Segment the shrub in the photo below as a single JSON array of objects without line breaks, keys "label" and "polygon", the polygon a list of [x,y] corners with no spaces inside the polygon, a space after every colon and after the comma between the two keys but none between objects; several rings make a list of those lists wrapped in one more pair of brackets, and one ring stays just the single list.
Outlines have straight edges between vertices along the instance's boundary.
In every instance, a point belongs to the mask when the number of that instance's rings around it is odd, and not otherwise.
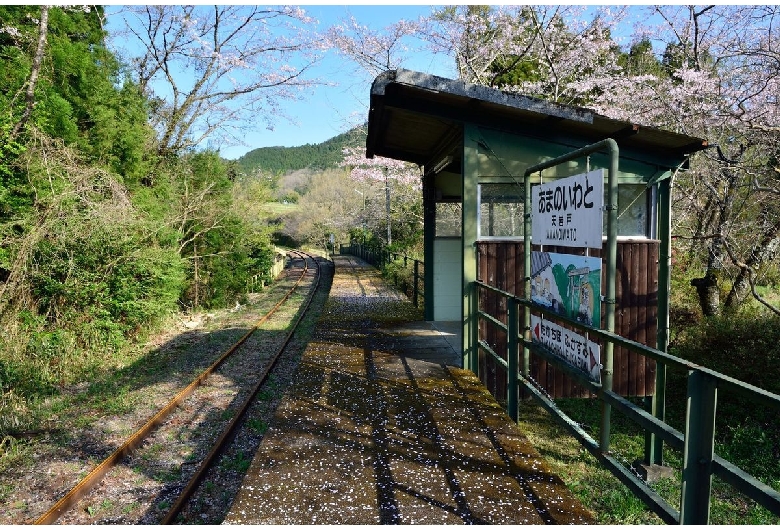
[{"label": "shrub", "polygon": [[780,359],[780,319],[757,308],[748,307],[738,312],[733,312],[720,316],[704,318],[696,325],[689,326],[673,348],[674,354],[738,379],[776,393],[780,393],[780,381],[777,364]]}]

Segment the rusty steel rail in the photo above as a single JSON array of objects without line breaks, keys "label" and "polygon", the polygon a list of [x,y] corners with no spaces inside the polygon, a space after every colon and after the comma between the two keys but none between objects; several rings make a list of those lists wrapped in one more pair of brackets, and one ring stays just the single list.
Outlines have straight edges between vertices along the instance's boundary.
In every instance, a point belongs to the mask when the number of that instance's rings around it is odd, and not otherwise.
[{"label": "rusty steel rail", "polygon": [[266,367],[252,391],[241,406],[238,412],[227,426],[210,451],[161,522],[161,524],[171,524],[184,507],[188,500],[192,497],[213,463],[226,447],[238,426],[242,421],[258,393],[295,333],[302,319],[306,313],[319,286],[320,276],[318,262],[312,258],[316,266],[316,278],[312,287],[285,339],[274,355],[271,361]]},{"label": "rusty steel rail", "polygon": [[[307,274],[309,265],[307,260],[312,259],[319,269],[318,263],[309,255],[299,251],[290,251],[304,258],[304,266],[301,274],[295,283],[275,305],[272,309],[257,321],[253,327],[232,346],[218,359],[200,374],[186,387],[179,392],[166,406],[161,409],[109,456],[99,464],[84,478],[46,512],[32,523],[38,525],[53,524],[63,514],[89,493],[94,486],[114,467],[125,457],[132,453],[154,430],[222,364],[265,322],[271,317],[292,294],[296,290]],[[279,354],[278,352],[271,364],[275,364]],[[317,274],[317,283],[319,280],[319,270]],[[262,379],[267,377],[268,369]],[[224,442],[223,437],[217,443]],[[290,340],[288,335],[285,345]],[[299,320],[294,324],[297,328]]]}]

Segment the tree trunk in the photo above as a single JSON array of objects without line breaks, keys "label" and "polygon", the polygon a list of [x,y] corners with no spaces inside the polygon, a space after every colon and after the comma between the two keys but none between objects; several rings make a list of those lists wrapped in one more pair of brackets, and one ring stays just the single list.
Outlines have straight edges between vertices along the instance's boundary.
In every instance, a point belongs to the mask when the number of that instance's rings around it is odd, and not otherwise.
[{"label": "tree trunk", "polygon": [[722,270],[722,250],[723,242],[721,238],[717,237],[712,242],[709,251],[709,256],[707,270],[704,277],[692,279],[690,283],[695,287],[698,295],[701,309],[705,316],[715,316],[720,314],[720,295],[718,282],[720,274]]},{"label": "tree trunk", "polygon": [[755,269],[764,263],[769,262],[774,259],[777,254],[779,245],[778,236],[780,232],[780,218],[778,218],[771,227],[771,229],[765,231],[761,239],[752,249],[749,257],[737,276],[727,297],[724,303],[725,307],[737,307],[746,299],[750,291],[750,277],[748,268]]},{"label": "tree trunk", "polygon": [[690,283],[695,287],[699,297],[699,301],[702,311],[705,316],[714,316],[720,314],[720,305],[718,279],[715,273],[710,272],[705,277],[692,279]]},{"label": "tree trunk", "polygon": [[10,134],[10,140],[15,139],[31,116],[35,103],[35,89],[40,71],[47,40],[49,7],[42,4],[39,26],[39,34],[36,52],[34,56],[27,88],[26,93],[26,107],[24,112],[20,119],[13,128]]}]

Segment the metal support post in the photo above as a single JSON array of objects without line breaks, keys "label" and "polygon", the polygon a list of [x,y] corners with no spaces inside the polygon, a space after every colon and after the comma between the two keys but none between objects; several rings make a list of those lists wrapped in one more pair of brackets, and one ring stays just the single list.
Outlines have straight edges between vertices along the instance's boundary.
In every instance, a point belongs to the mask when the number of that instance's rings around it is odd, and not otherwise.
[{"label": "metal support post", "polygon": [[[469,369],[478,375],[479,356],[478,317],[478,290],[475,283],[477,279],[477,252],[476,243],[478,235],[478,191],[480,163],[477,141],[479,134],[474,124],[464,124],[464,131],[462,178],[462,255],[462,312],[463,334],[463,354]],[[426,268],[432,265],[426,262]]]},{"label": "metal support post", "polygon": [[[617,238],[618,230],[617,225],[618,203],[618,168],[619,160],[617,143],[612,138],[603,141],[610,153],[610,163],[608,173],[608,200],[605,206],[608,214],[607,227],[607,260],[606,305],[606,330],[614,333],[615,327],[616,287],[617,265]],[[613,360],[614,344],[608,340],[604,347],[605,357],[602,370],[602,390],[612,391],[613,379]],[[600,448],[603,453],[609,453],[611,422],[611,405],[604,400],[602,404],[602,418],[600,432]]]},{"label": "metal support post", "polygon": [[479,354],[478,343],[479,327],[477,315],[478,311],[478,301],[479,297],[477,284],[472,281],[470,289],[470,311],[473,316],[469,324],[469,334],[471,338],[470,357],[470,363],[469,367],[472,372],[479,377]]},{"label": "metal support post", "polygon": [[[523,295],[525,299],[530,299],[531,295],[531,264],[532,200],[530,175],[526,174],[524,181],[524,266],[523,270],[524,284],[524,291]],[[524,306],[523,312],[524,316],[523,329],[524,342],[523,351],[523,376],[528,380],[530,376],[530,351],[528,344],[531,339],[531,313],[530,308]]]},{"label": "metal support post", "polygon": [[508,371],[507,382],[508,386],[507,390],[508,394],[507,412],[515,423],[518,419],[518,360],[519,350],[518,331],[519,326],[518,301],[513,297],[508,299],[507,329],[508,337],[507,351]]},{"label": "metal support post", "polygon": [[[662,180],[657,184],[658,196],[658,227],[660,243],[658,286],[658,306],[656,348],[664,352],[668,352],[669,334],[669,302],[671,266],[671,178]],[[651,397],[651,401],[648,405],[654,416],[665,422],[665,402],[667,366],[663,363],[656,360],[655,395]],[[646,439],[645,464],[663,465],[663,439],[653,434],[648,434]]]},{"label": "metal support post", "polygon": [[[617,251],[617,232],[619,148],[614,139],[608,138],[599,142],[584,147],[557,158],[526,169],[525,176],[526,198],[525,196],[526,214],[530,213],[530,175],[556,165],[582,157],[606,148],[609,153],[608,184],[608,192],[606,208],[608,214],[607,225],[607,250],[606,257],[607,265],[606,288],[606,330],[614,333],[615,325]],[[604,359],[601,376],[602,382],[602,391],[611,391],[613,380],[613,360],[614,344],[608,340],[604,348]],[[611,406],[606,400],[602,400],[602,412],[600,434],[600,451],[608,454],[610,441]],[[530,219],[526,218],[525,247],[524,254],[526,268],[524,272],[526,292],[524,296],[530,299]]]},{"label": "metal support post", "polygon": [[717,380],[697,370],[690,370],[688,377],[688,383],[682,484],[680,520],[681,524],[709,524],[714,449],[715,422],[717,399]]},{"label": "metal support post", "polygon": [[419,290],[418,286],[419,276],[419,260],[414,260],[413,285],[413,303],[416,308],[418,305],[418,294]]}]

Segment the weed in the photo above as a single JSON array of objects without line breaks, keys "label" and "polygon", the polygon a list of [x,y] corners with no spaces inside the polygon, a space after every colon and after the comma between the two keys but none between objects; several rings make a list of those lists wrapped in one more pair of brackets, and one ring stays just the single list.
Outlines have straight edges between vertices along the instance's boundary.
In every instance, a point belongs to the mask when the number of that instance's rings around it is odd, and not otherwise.
[{"label": "weed", "polygon": [[243,474],[248,470],[252,459],[244,455],[243,451],[238,451],[235,455],[225,458],[221,466],[224,470],[233,471]]},{"label": "weed", "polygon": [[74,420],[75,427],[83,429],[90,429],[97,420],[97,418],[90,415],[81,415]]},{"label": "weed", "polygon": [[160,470],[156,472],[153,477],[156,480],[162,483],[167,483],[172,482],[180,478],[181,474],[180,469],[176,466],[174,466],[169,468]]},{"label": "weed", "polygon": [[100,408],[107,413],[117,415],[133,410],[135,403],[135,399],[129,391],[127,387],[121,387],[110,394],[105,396],[101,402],[102,404]]},{"label": "weed", "polygon": [[253,419],[248,420],[247,424],[250,430],[258,434],[265,434],[268,428],[268,424],[264,421],[256,418],[251,418]]},{"label": "weed", "polygon": [[124,514],[128,514],[136,510],[140,505],[140,503],[136,501],[133,502],[123,507],[122,512]]},{"label": "weed", "polygon": [[11,484],[4,484],[0,486],[0,503],[5,503],[9,495],[15,490],[15,486]]},{"label": "weed", "polygon": [[159,443],[154,443],[147,447],[144,451],[141,456],[145,461],[149,461],[153,459],[157,456],[164,450],[165,446],[161,443],[157,442]]}]

